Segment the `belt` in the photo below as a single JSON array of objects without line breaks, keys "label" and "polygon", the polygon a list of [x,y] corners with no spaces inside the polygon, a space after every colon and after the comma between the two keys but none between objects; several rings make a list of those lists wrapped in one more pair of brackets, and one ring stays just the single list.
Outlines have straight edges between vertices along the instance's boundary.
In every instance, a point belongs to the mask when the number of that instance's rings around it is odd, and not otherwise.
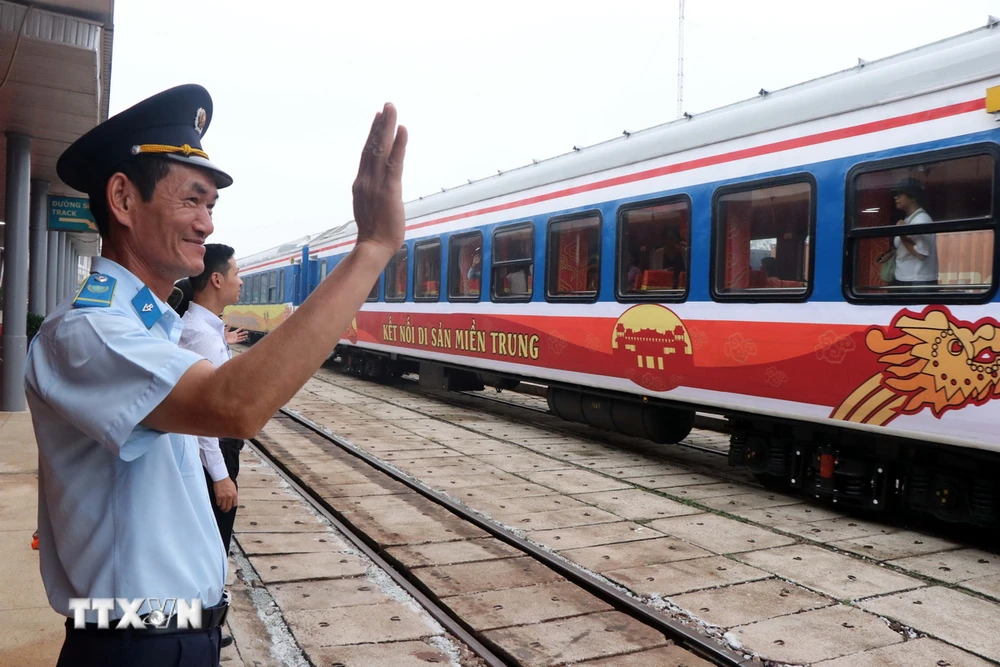
[{"label": "belt", "polygon": [[[157,623],[158,618],[151,618],[156,612],[140,616],[145,627],[139,628],[131,627],[122,629],[127,632],[131,631],[141,634],[168,634],[205,632],[220,627],[225,623],[230,605],[230,597],[228,592],[225,592],[221,603],[213,607],[203,609],[201,615],[201,628],[177,628],[177,615],[173,614],[163,622]],[[83,631],[114,632],[120,619],[112,619],[107,628],[100,628],[97,623],[86,623],[83,629],[75,629],[74,618],[67,618],[66,627],[71,630]]]}]

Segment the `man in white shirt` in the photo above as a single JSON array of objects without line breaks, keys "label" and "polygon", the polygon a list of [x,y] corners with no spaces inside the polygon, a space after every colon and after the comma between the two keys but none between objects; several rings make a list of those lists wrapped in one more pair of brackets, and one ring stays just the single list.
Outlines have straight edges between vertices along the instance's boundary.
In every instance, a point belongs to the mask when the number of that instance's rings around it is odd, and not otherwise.
[{"label": "man in white shirt", "polygon": [[[226,338],[226,328],[220,316],[226,306],[237,303],[242,285],[232,247],[221,244],[206,244],[204,262],[205,267],[202,273],[189,279],[193,297],[183,316],[184,328],[178,345],[202,356],[215,366],[219,366],[232,358]],[[243,446],[244,440],[198,436],[201,462],[205,472],[210,497],[223,544],[228,554],[234,524],[238,497],[236,481],[239,470],[239,453]]]},{"label": "man in white shirt", "polygon": [[[934,234],[922,234],[911,233],[893,238],[895,253],[895,277],[894,284],[898,286],[925,286],[938,284],[938,263],[936,249],[936,239]],[[907,179],[895,187],[891,192],[895,205],[907,216],[897,225],[908,225],[927,224],[934,221],[922,207],[923,201],[923,188],[921,183],[915,179]]]}]

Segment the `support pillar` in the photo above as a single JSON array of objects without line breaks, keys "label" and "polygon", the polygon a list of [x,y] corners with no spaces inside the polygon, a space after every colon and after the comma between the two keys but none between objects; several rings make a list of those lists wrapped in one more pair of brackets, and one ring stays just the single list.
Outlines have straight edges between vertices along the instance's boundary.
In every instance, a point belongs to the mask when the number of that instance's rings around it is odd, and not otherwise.
[{"label": "support pillar", "polygon": [[48,198],[49,182],[34,179],[31,183],[31,221],[29,275],[29,300],[28,311],[42,316],[46,315],[46,303],[47,293],[46,286],[48,253],[47,248],[48,235],[47,228]]},{"label": "support pillar", "polygon": [[0,371],[0,411],[19,412],[25,410],[24,373],[26,353],[26,331],[28,288],[28,272],[31,146],[31,137],[16,133],[7,133],[5,237],[4,244],[5,265],[3,283],[3,328],[0,337],[2,364]]},{"label": "support pillar", "polygon": [[58,234],[56,270],[56,284],[57,294],[56,296],[57,302],[61,302],[64,297],[65,263],[65,253],[66,235],[63,231]]},{"label": "support pillar", "polygon": [[64,270],[62,287],[64,299],[68,297],[70,292],[70,288],[72,271],[72,260],[73,244],[71,239],[67,233],[64,248]]},{"label": "support pillar", "polygon": [[69,290],[70,294],[75,295],[76,289],[79,282],[79,258],[80,260],[79,252],[74,244],[71,250],[71,268]]},{"label": "support pillar", "polygon": [[48,231],[48,240],[46,272],[46,309],[45,316],[54,311],[59,302],[58,293],[58,282],[59,232]]}]

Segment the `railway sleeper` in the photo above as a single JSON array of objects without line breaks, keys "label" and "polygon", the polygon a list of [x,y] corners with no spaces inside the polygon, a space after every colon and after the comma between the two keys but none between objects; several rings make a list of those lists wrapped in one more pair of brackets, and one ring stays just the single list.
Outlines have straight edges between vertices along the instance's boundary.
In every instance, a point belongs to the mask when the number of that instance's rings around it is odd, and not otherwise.
[{"label": "railway sleeper", "polygon": [[729,465],[746,467],[765,487],[777,490],[795,491],[844,506],[883,511],[906,509],[933,516],[941,521],[1000,527],[1000,486],[993,471],[998,469],[1000,457],[985,452],[970,463],[951,447],[922,443],[881,441],[870,436],[819,429],[811,430],[806,426],[752,421],[734,421],[730,440]]}]

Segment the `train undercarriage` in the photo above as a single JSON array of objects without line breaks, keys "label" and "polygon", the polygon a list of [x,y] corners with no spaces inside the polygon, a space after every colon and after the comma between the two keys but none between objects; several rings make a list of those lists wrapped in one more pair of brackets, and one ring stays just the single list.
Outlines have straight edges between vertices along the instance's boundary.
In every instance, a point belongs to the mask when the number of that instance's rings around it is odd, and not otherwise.
[{"label": "train undercarriage", "polygon": [[[908,510],[930,515],[945,522],[1000,527],[1000,455],[993,452],[902,439],[834,427],[734,413],[726,415],[730,436],[729,465],[746,468],[767,488],[806,495],[844,507],[881,512]],[[565,420],[660,443],[675,444],[686,438],[695,424],[696,410],[686,405],[581,387],[549,385],[546,395],[551,412]],[[445,391],[477,391],[485,388],[514,389],[524,378],[481,372],[345,346],[336,351],[348,372],[380,382],[409,373],[418,374],[423,388]]]}]

